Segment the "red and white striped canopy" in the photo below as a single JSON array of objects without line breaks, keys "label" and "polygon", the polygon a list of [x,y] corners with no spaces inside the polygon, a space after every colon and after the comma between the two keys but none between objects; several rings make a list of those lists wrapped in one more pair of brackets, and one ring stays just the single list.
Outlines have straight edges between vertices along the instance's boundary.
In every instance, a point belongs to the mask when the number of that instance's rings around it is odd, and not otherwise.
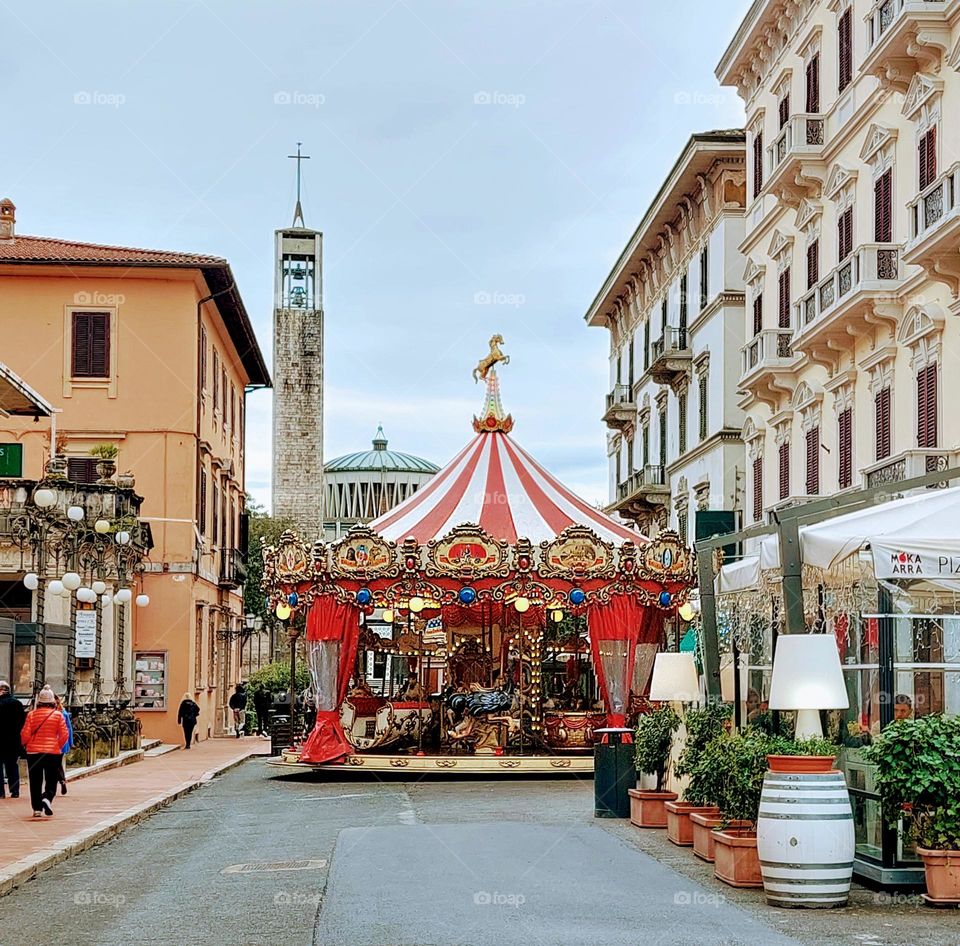
[{"label": "red and white striped canopy", "polygon": [[536,543],[552,539],[571,525],[585,525],[603,540],[618,545],[627,540],[644,545],[644,537],[597,510],[568,490],[529,455],[505,432],[483,430],[425,486],[402,503],[370,524],[372,529],[389,541],[399,541],[411,535],[421,544],[443,536],[456,526],[473,522],[495,538],[514,544],[520,536]]}]

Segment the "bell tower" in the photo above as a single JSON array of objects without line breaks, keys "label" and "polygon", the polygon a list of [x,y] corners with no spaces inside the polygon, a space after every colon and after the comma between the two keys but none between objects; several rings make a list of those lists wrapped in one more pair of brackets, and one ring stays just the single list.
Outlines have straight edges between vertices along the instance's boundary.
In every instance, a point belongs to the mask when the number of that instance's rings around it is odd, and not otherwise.
[{"label": "bell tower", "polygon": [[275,274],[273,372],[273,445],[272,510],[273,516],[291,519],[305,542],[310,543],[323,537],[323,331],[322,232],[306,228],[301,203],[301,164],[310,156],[302,155],[299,141],[297,154],[289,156],[297,161],[297,198],[291,227],[275,231]]}]

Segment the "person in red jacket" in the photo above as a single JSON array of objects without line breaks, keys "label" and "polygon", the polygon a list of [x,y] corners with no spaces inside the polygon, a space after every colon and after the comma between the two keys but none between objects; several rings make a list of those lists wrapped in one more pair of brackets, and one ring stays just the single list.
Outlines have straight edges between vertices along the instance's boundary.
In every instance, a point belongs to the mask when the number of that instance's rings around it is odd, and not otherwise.
[{"label": "person in red jacket", "polygon": [[63,713],[57,708],[55,695],[49,686],[44,686],[37,695],[37,706],[27,716],[21,734],[22,742],[27,755],[31,801],[34,818],[53,816],[52,801],[55,797],[60,775],[61,757],[61,747],[67,742],[68,732]]}]

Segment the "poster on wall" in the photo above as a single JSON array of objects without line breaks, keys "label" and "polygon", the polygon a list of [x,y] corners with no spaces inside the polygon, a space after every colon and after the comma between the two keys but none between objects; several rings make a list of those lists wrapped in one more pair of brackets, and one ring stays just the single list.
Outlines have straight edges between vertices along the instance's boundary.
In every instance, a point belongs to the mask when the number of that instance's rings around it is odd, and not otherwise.
[{"label": "poster on wall", "polygon": [[96,658],[96,624],[97,612],[93,610],[76,611],[75,638],[75,658]]}]

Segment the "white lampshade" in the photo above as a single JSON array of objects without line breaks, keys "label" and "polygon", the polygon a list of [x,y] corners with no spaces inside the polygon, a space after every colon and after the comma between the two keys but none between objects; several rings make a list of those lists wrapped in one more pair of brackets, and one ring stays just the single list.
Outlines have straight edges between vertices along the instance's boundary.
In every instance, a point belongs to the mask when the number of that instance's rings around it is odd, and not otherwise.
[{"label": "white lampshade", "polygon": [[33,498],[36,505],[41,508],[51,508],[57,503],[57,495],[54,490],[47,488],[40,488],[35,491]]},{"label": "white lampshade", "polygon": [[72,505],[66,510],[67,518],[74,522],[80,522],[85,516],[85,511],[82,506]]},{"label": "white lampshade", "polygon": [[145,607],[149,605],[150,600],[148,595],[144,594],[140,594],[135,598],[135,603],[137,607]]},{"label": "white lampshade", "polygon": [[37,590],[39,586],[39,578],[37,574],[31,572],[26,574],[23,579],[24,586],[30,591]]},{"label": "white lampshade", "polygon": [[91,588],[86,587],[77,588],[76,594],[78,601],[85,603],[94,603],[96,600],[96,595]]},{"label": "white lampshade", "polygon": [[117,544],[122,545],[126,545],[130,542],[131,538],[130,533],[126,531],[118,531],[115,536],[115,540]]},{"label": "white lampshade", "polygon": [[111,524],[109,520],[103,519],[97,519],[94,525],[94,529],[97,534],[105,534],[109,531]]},{"label": "white lampshade", "polygon": [[103,607],[107,607],[113,604],[113,599],[112,595],[108,594],[103,594],[101,597],[101,603]]},{"label": "white lampshade", "polygon": [[55,596],[62,594],[65,589],[63,582],[58,579],[51,580],[47,587],[50,593]]},{"label": "white lampshade", "polygon": [[128,588],[119,588],[113,597],[117,604],[125,604],[129,603],[132,597],[132,591]]},{"label": "white lampshade", "polygon": [[63,586],[70,591],[75,591],[82,585],[82,578],[77,572],[68,572],[63,575],[62,580]]},{"label": "white lampshade", "polygon": [[848,709],[849,697],[846,689],[835,636],[831,634],[794,634],[778,636],[773,666],[769,703],[770,710],[798,711],[796,730],[797,739],[822,735],[818,711],[822,709]]},{"label": "white lampshade", "polygon": [[96,580],[92,583],[91,587],[93,591],[96,595],[102,595],[107,591],[107,586],[105,582],[101,580]]},{"label": "white lampshade", "polygon": [[661,652],[656,655],[654,665],[649,696],[650,701],[664,701],[695,702],[699,700],[700,690],[693,654],[688,652],[678,653]]}]

